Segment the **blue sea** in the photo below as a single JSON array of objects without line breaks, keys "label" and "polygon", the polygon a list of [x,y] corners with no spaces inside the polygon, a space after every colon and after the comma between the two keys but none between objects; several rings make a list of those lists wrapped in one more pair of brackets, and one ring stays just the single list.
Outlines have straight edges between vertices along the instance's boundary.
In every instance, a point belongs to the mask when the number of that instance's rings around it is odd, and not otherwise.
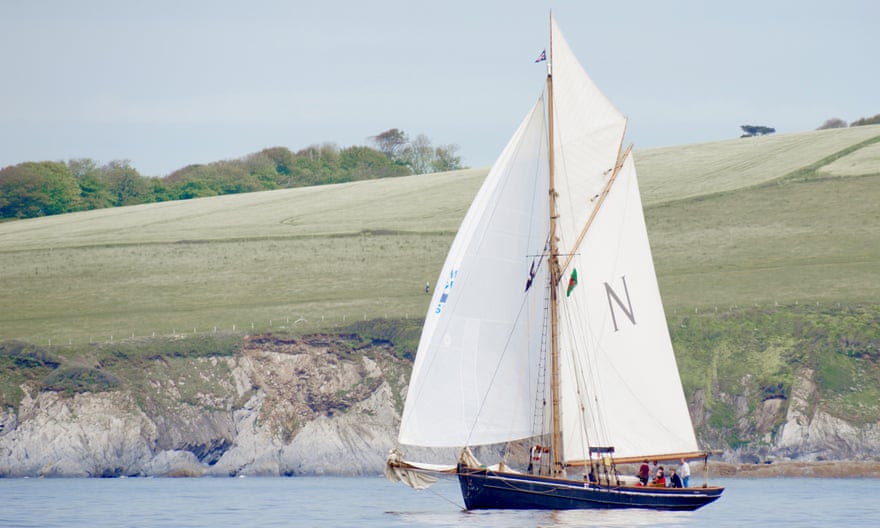
[{"label": "blue sea", "polygon": [[456,480],[441,481],[429,490],[416,491],[377,477],[348,478],[326,477],[296,477],[292,478],[104,479],[0,479],[0,526],[5,527],[277,527],[609,527],[785,527],[880,526],[880,479],[716,479],[712,483],[728,487],[722,499],[696,512],[612,511],[464,511]]}]

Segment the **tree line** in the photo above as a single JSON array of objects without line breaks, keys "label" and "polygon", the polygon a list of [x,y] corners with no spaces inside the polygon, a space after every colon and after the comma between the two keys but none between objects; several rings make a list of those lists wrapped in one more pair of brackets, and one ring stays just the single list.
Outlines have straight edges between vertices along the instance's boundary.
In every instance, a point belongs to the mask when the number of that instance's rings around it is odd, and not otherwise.
[{"label": "tree line", "polygon": [[[447,145],[434,148],[426,136],[420,134],[413,142],[400,130],[392,129],[369,139],[378,147],[358,146],[339,148],[331,143],[310,146],[294,153],[285,147],[273,147],[236,159],[186,166],[162,178],[142,176],[127,160],[115,160],[103,165],[92,159],[85,158],[62,161],[26,162],[0,169],[0,218],[27,218],[103,208],[286,188],[309,186],[463,169],[456,145]],[[394,146],[389,151],[388,140],[391,136]]]},{"label": "tree line", "polygon": [[859,126],[880,124],[880,114],[869,117],[863,117],[858,119],[847,125],[846,121],[837,117],[827,119],[824,123],[817,128],[817,130],[821,130],[839,128],[854,127]]}]

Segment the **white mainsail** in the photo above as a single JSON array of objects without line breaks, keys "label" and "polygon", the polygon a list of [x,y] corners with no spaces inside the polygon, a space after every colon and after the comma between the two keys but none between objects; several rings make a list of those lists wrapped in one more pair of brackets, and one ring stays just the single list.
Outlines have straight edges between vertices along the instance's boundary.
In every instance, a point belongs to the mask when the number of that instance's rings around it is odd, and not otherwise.
[{"label": "white mainsail", "polygon": [[[560,262],[570,259],[560,282],[560,381],[564,460],[588,459],[588,445],[615,448],[615,457],[668,454],[695,451],[697,447],[670,340],[646,232],[636,173],[631,155],[627,155],[605,200],[602,193],[615,171],[627,121],[594,85],[568,46],[554,20],[551,24],[557,203]],[[579,286],[566,298],[568,279],[576,268]],[[584,230],[593,209],[602,204],[585,235]]]},{"label": "white mainsail", "polygon": [[[562,277],[558,285],[561,422],[564,461],[589,459],[588,446],[615,447],[615,457],[658,455],[697,451],[697,447],[670,341],[650,251],[634,165],[629,153],[619,160],[626,120],[589,79],[555,24],[551,21],[551,44],[557,241]],[[550,222],[547,118],[542,98],[529,112],[487,177],[463,221],[443,268],[426,317],[398,435],[401,444],[431,447],[456,447],[504,442],[546,433],[539,415],[547,394],[541,393],[543,367],[549,367],[547,317],[549,272],[547,254]],[[577,268],[579,285],[566,297],[567,278]]]},{"label": "white mainsail", "polygon": [[635,169],[631,156],[627,156],[616,180],[571,263],[578,273],[578,284],[568,297],[561,295],[560,351],[564,454],[566,460],[582,460],[588,457],[587,446],[614,446],[616,458],[694,452],[697,446],[669,336],[647,237]]},{"label": "white mainsail", "polygon": [[[489,173],[463,221],[444,264],[426,318],[413,369],[398,438],[402,444],[435,447],[453,447],[488,444],[536,435],[533,427],[546,291],[546,266],[538,267],[548,234],[547,147],[543,100],[537,101]],[[533,287],[525,288],[534,268]]]}]

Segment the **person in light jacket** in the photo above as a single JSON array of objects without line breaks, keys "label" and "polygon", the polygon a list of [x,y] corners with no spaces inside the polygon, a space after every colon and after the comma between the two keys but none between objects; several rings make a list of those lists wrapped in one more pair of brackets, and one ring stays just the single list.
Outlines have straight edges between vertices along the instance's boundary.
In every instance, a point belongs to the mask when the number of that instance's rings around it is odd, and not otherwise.
[{"label": "person in light jacket", "polygon": [[687,488],[689,485],[690,470],[687,461],[682,457],[680,466],[678,472],[682,481],[683,487]]}]

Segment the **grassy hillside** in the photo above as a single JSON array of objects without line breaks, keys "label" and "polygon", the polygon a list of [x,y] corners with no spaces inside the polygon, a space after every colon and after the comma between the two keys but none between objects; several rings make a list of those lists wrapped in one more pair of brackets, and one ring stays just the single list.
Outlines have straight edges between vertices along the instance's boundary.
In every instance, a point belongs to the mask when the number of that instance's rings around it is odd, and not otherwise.
[{"label": "grassy hillside", "polygon": [[644,204],[648,207],[663,202],[724,192],[765,184],[817,163],[824,166],[837,156],[842,155],[857,162],[850,176],[880,171],[876,154],[872,160],[857,155],[880,136],[880,126],[866,126],[843,129],[835,129],[803,133],[732,139],[727,141],[641,150],[635,152]]},{"label": "grassy hillside", "polygon": [[14,337],[45,343],[50,338],[63,343],[168,333],[249,328],[261,329],[289,325],[302,316],[311,328],[349,323],[354,319],[390,316],[422,317],[426,308],[425,282],[434,280],[454,232],[484,173],[465,172],[248,194],[95,211],[0,224],[0,303],[15,307],[0,314],[0,339]]},{"label": "grassy hillside", "polygon": [[[483,169],[318,187],[265,192],[101,210],[0,224],[0,339],[19,338],[42,344],[80,343],[176,333],[286,328],[307,331],[336,328],[356,320],[390,317],[422,318],[427,305],[424,282],[433,284],[455,230],[487,170]],[[880,126],[773,136],[641,151],[636,156],[660,284],[669,316],[755,304],[876,303],[880,296]]]}]

